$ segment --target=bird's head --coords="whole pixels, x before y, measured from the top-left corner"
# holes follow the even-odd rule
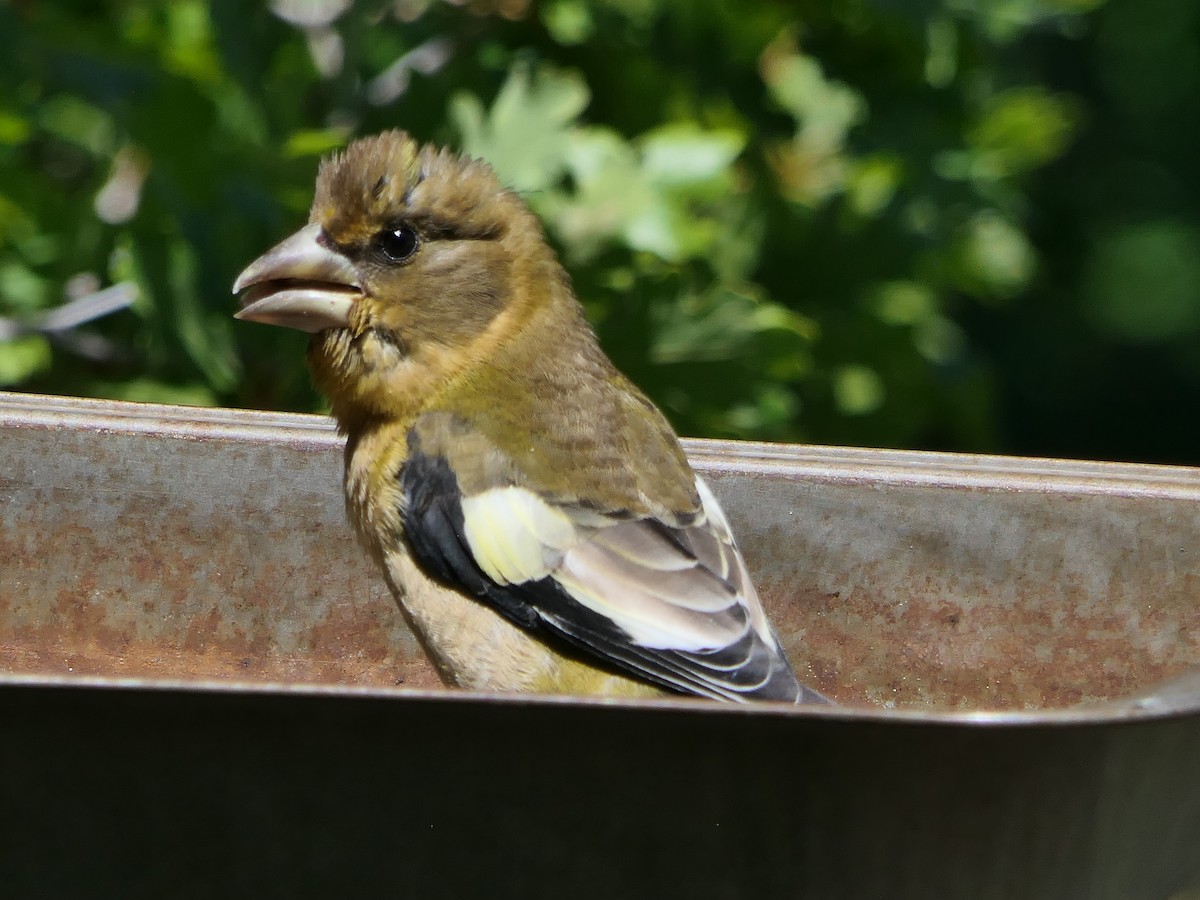
[[[400,399],[446,378],[465,363],[514,333],[537,308],[552,305],[564,278],[535,218],[517,196],[502,187],[488,165],[416,141],[400,130],[358,140],[321,164],[308,224],[250,264],[234,283],[234,293],[245,292],[237,318],[300,329],[312,333],[309,358],[318,386],[331,398],[335,413],[386,414]]]

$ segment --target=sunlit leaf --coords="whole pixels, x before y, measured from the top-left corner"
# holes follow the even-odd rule
[[[170,70],[196,81],[213,82],[221,78],[221,62],[216,55],[213,43],[211,23],[209,16],[209,4],[203,0],[174,0],[164,6],[166,25],[165,64]]]
[[[42,105],[39,111],[39,123],[47,132],[81,147],[98,156],[105,156],[114,150],[115,132],[111,115],[83,99],[69,95],[58,95]]]
[[[566,46],[572,46],[584,43],[595,31],[595,24],[587,3],[582,0],[552,0],[541,5],[540,14],[547,29],[557,43]]]
[[[1029,87],[1002,92],[990,101],[980,121],[970,130],[968,138],[976,153],[984,156],[989,170],[997,175],[1020,172],[1043,165],[1059,157],[1066,149],[1077,127],[1079,115],[1075,102],[1065,96],[1053,94],[1041,88]]]
[[[534,71],[520,65],[510,73],[490,110],[485,114],[479,100],[466,94],[456,95],[449,112],[462,137],[462,149],[469,154],[485,159],[491,164],[505,184],[518,191],[540,191],[552,185],[563,171],[566,160],[569,128],[588,103],[589,91],[579,74],[543,66]]]
[[[873,299],[872,305],[880,320],[892,325],[913,325],[929,319],[937,311],[937,298],[929,286],[914,281],[894,281],[879,286]]]
[[[968,227],[964,250],[963,263],[967,284],[976,283],[999,295],[1010,294],[1024,287],[1032,276],[1036,266],[1036,257],[1033,249],[1023,232],[994,211],[983,211],[974,217]]]
[[[347,138],[346,132],[341,129],[305,129],[294,132],[288,136],[284,149],[285,155],[293,158],[309,156],[322,156],[344,145]]]
[[[934,316],[920,323],[914,334],[914,343],[919,353],[930,362],[939,365],[947,365],[961,360],[968,348],[968,341],[962,329],[953,322],[941,316]]]
[[[847,174],[846,192],[850,206],[859,215],[865,217],[875,217],[881,214],[890,203],[900,184],[902,173],[901,163],[893,157],[875,156],[863,159],[850,167]]]
[[[745,137],[732,129],[704,130],[693,124],[676,124],[658,128],[644,135],[639,141],[644,171],[653,182],[662,186],[694,185],[721,180],[744,147]]]
[[[30,124],[26,118],[12,111],[0,109],[0,144],[11,145],[23,144],[29,137],[31,133]]]
[[[853,416],[864,415],[875,411],[882,405],[885,395],[885,388],[879,375],[871,368],[864,365],[854,364],[840,367],[834,374],[833,385],[834,400],[839,410],[847,415]]]
[[[51,349],[46,339],[39,335],[27,335],[7,341],[0,341],[0,386],[9,387],[16,386],[49,367],[52,357]]]
[[[0,262],[0,311],[24,313],[30,313],[46,306],[50,296],[50,289],[47,281],[30,268],[15,259],[5,262]]]

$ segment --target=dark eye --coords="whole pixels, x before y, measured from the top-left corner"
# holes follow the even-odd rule
[[[386,229],[378,233],[375,239],[376,246],[380,252],[389,262],[400,263],[409,259],[417,251],[419,244],[419,238],[416,232],[410,226],[403,225],[392,228]]]

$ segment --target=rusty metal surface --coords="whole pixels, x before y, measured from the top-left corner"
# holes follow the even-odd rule
[[[766,604],[801,675],[844,704],[865,710],[1049,710],[1119,698],[1200,666],[1200,472],[1191,469],[699,441],[688,441],[688,451],[727,508]],[[102,676],[437,688],[436,679],[345,521],[340,490],[340,439],[321,417],[96,402],[26,395],[0,395],[0,671],[35,675]]]
[[[1200,603],[1200,472],[1185,469],[690,441],[686,447],[726,506],[773,618],[800,672],[845,705],[836,708],[746,707],[680,699],[619,703],[469,694],[441,689],[342,517],[339,439],[321,418],[0,395],[0,880],[5,896],[363,896],[381,893],[420,897],[740,897],[1186,900],[1200,895]]]
[[[734,472],[726,455],[703,464],[741,529],[745,552],[797,666],[810,670],[815,685],[842,701],[890,707],[977,709],[1045,709],[1120,697],[1200,665],[1200,480],[1194,471],[1011,461],[942,459],[942,469],[920,470],[917,454],[828,453],[842,468],[835,474],[806,458],[764,469]]]
[[[332,431],[317,419],[19,397],[0,404],[0,440],[5,462],[0,478],[0,668],[10,672],[131,677],[236,679],[246,681],[433,685],[435,681],[388,594],[345,525],[340,489],[339,443]]]

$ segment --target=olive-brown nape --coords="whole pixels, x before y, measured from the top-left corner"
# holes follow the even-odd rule
[[[319,222],[338,243],[351,244],[368,239],[377,229],[403,219],[432,234],[476,239],[500,236],[515,216],[531,217],[521,200],[503,187],[488,164],[429,144],[421,145],[403,130],[392,130],[357,140],[321,163],[309,222]]]

